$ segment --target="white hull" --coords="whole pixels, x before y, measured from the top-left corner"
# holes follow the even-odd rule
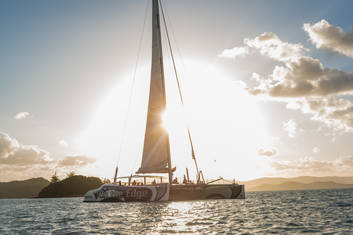
[[[168,184],[143,186],[122,186],[114,184],[105,184],[97,189],[91,190],[86,193],[84,197],[84,202],[133,202],[137,201],[146,202],[160,201],[160,202],[169,200],[170,187]]]

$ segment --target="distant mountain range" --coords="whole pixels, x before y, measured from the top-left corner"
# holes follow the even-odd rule
[[[268,177],[260,178],[248,181],[241,182],[239,183],[245,184],[246,191],[270,191],[293,190],[306,190],[329,189],[353,188],[353,177],[339,177],[335,176],[323,177],[301,176],[300,177],[288,178],[282,178]]]
[[[49,181],[43,178],[34,178],[22,181],[0,182],[0,198],[31,198],[36,197],[38,196],[38,192],[45,187],[50,183]]]
[[[43,178],[35,178],[22,181],[0,182],[0,198],[25,198],[42,197],[56,197],[81,196],[90,189],[98,187],[102,183],[99,178],[80,176],[74,176],[58,182],[59,183],[52,184],[47,180]],[[268,177],[260,178],[248,181],[239,182],[245,185],[246,192],[253,191],[271,191],[294,190],[305,190],[328,189],[334,189],[353,188],[353,177],[339,177],[335,176],[327,177],[323,177],[301,176],[302,177],[286,178],[276,178]]]

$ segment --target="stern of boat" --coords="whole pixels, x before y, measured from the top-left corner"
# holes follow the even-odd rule
[[[245,199],[245,185],[238,185],[240,187],[240,191],[239,194],[234,198],[239,199]]]

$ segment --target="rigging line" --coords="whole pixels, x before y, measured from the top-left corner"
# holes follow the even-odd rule
[[[149,1],[147,0],[146,3],[144,18],[141,35],[140,37],[138,50],[137,55],[137,57],[134,69],[132,82],[131,82],[129,99],[128,104],[128,108],[124,122],[123,127],[122,138],[119,147],[118,157],[117,164],[118,166],[121,156],[122,148],[124,141],[125,143],[126,135],[127,124],[129,113],[130,113],[132,100],[133,94],[133,89],[135,84],[136,78],[137,69],[140,57],[142,44],[143,37],[145,29],[146,20],[147,16],[147,12],[149,4]]]
[[[176,48],[177,54],[179,55],[181,62],[182,67],[185,69],[185,66],[183,58],[179,48],[177,39],[175,35],[175,32],[172,21],[171,20],[168,12],[168,8],[166,7],[165,6],[165,11],[167,20],[169,23],[171,31],[172,37],[170,38],[174,39],[174,43]]]
[[[165,18],[164,13],[163,6],[160,2],[161,8],[163,21],[165,28],[167,39],[171,56],[173,64],[174,71],[177,82],[178,90],[182,105],[184,106],[184,102],[181,90],[178,74],[176,68],[174,57],[170,41],[169,35]],[[195,155],[194,148],[191,136],[191,134],[189,126],[187,126],[187,130],[190,143],[192,152],[192,159],[194,160],[196,169],[197,170],[197,174],[199,174],[198,164],[197,163]],[[160,0],[158,1],[162,2]]]
[[[160,4],[161,6],[162,15],[163,21],[165,28],[167,39],[169,47],[170,52],[171,54],[171,58],[173,63],[173,67],[175,75],[177,82],[177,83],[179,94],[181,101],[182,105],[184,105],[183,97],[181,92],[181,88],[178,75],[176,68],[174,57],[172,49],[169,35],[165,19],[164,12],[162,4]],[[158,1],[162,2],[160,0]]]

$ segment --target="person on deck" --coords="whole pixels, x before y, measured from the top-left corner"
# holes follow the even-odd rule
[[[185,175],[183,177],[183,184],[187,184],[188,183]]]
[[[176,178],[171,182],[174,184],[179,184],[178,179]]]

